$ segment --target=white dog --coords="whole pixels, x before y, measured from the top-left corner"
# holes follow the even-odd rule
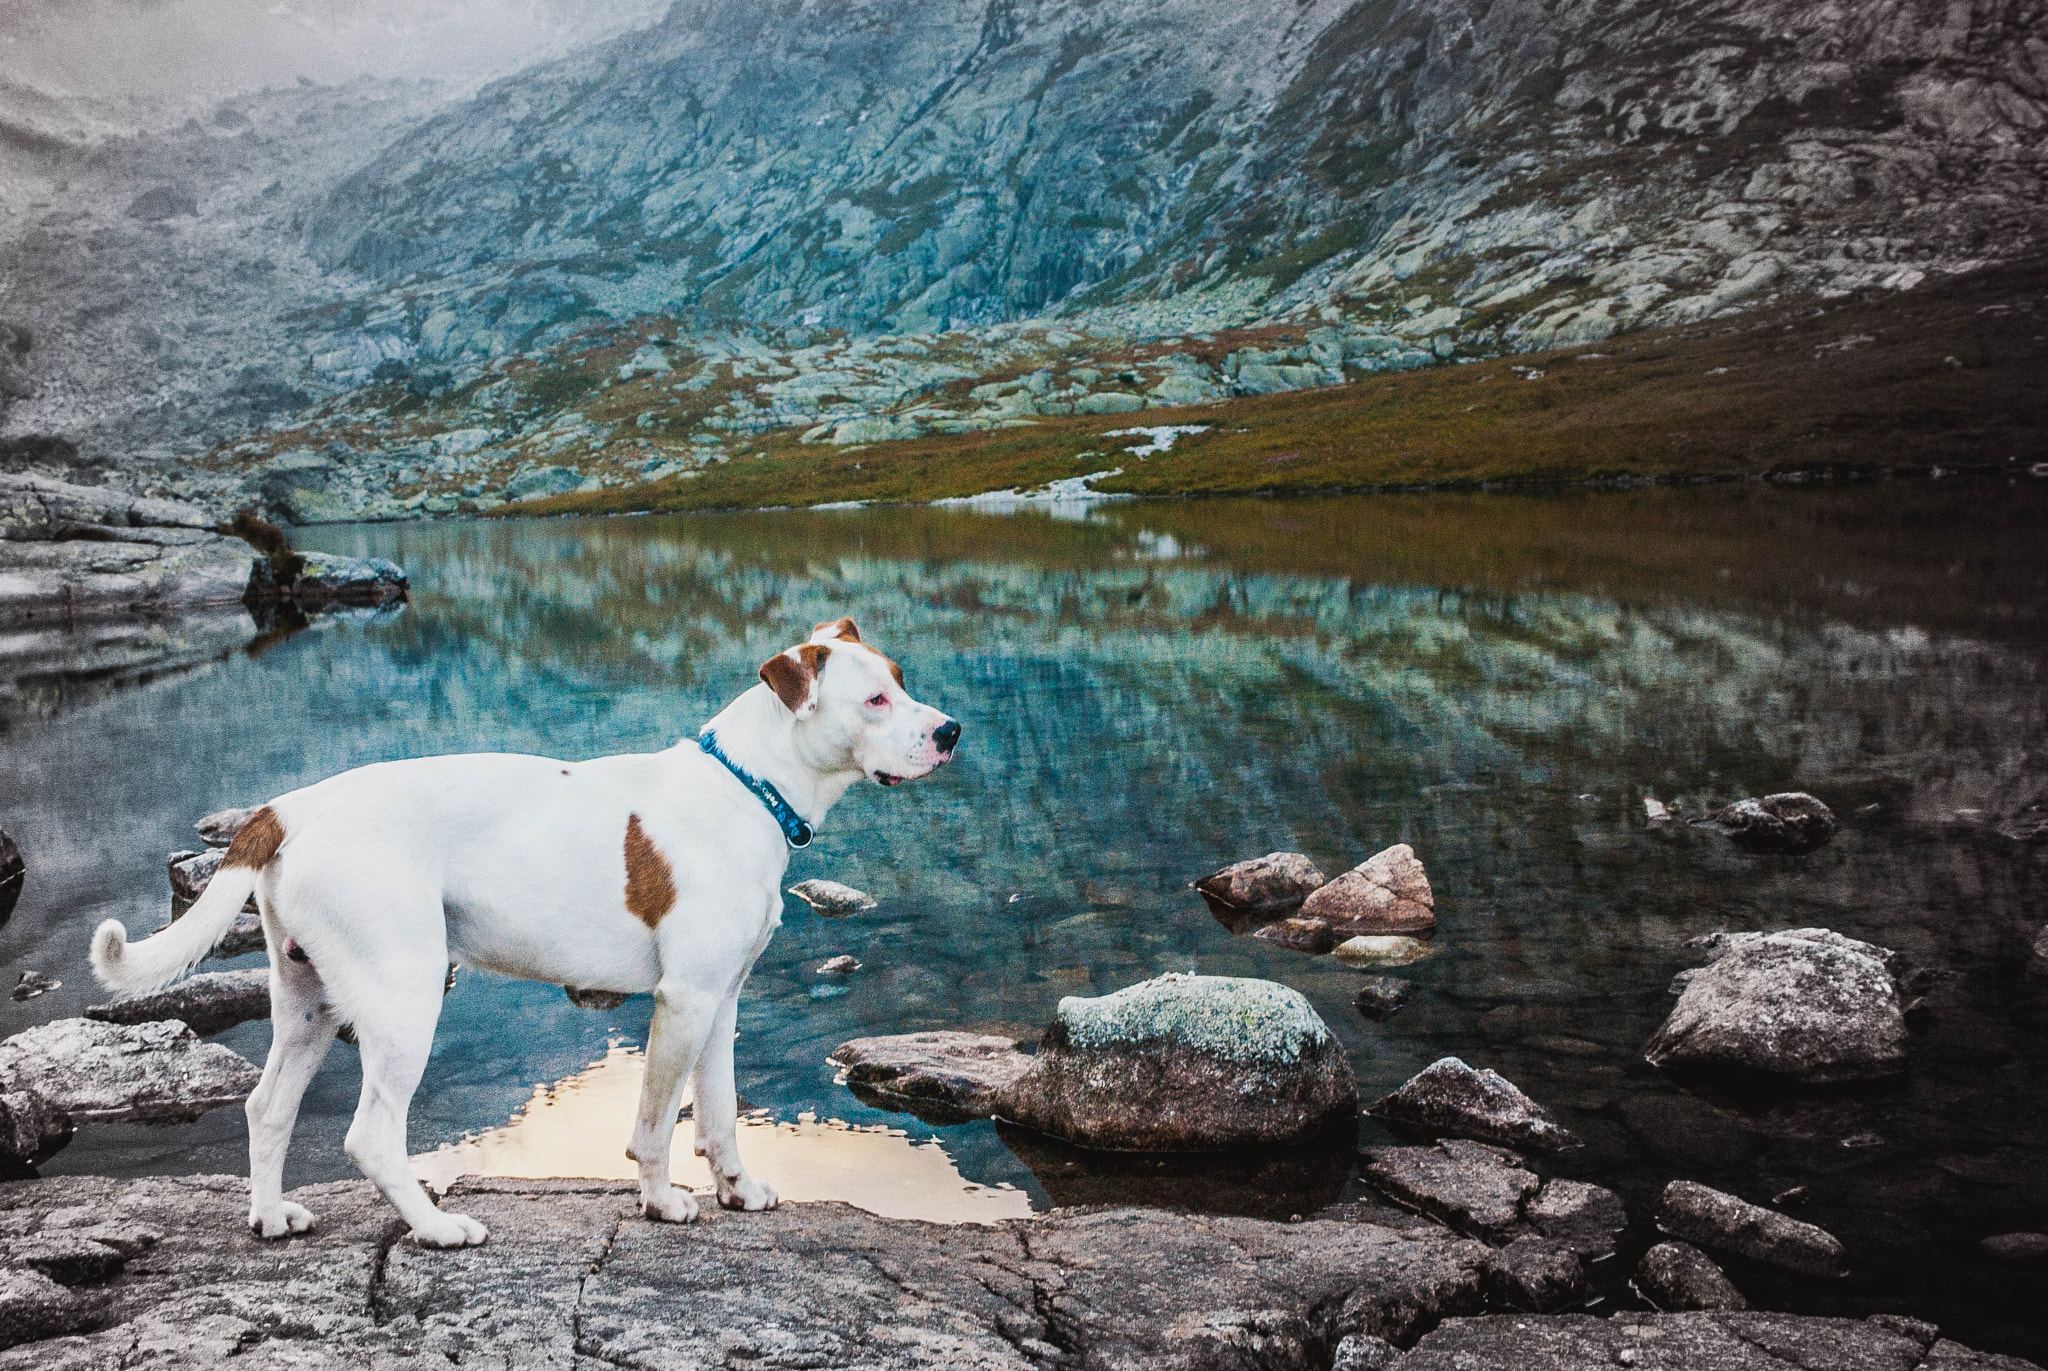
[[[271,965],[272,1048],[260,1083],[250,1098],[251,1228],[266,1239],[311,1228],[316,1216],[282,1198],[283,1163],[301,1098],[343,1022],[353,1025],[362,1058],[362,1092],[345,1149],[429,1248],[483,1243],[487,1230],[468,1216],[438,1209],[409,1169],[406,1115],[430,1052],[450,960],[570,987],[655,995],[644,1087],[629,1155],[638,1162],[641,1209],[655,1220],[690,1222],[698,1204],[669,1180],[669,1148],[686,1080],[695,1072],[695,1132],[724,1206],[757,1211],[775,1206],[775,1192],[749,1175],[737,1151],[733,1048],[737,995],[780,922],[781,884],[791,847],[804,846],[830,806],[863,776],[888,786],[926,774],[952,757],[961,725],[906,693],[900,670],[842,618],[762,666],[761,681],[718,714],[697,737],[662,752],[571,763],[517,754],[472,754],[368,765],[272,800],[241,828],[204,896],[173,926],[136,945],[112,919],[96,929],[90,953],[102,983],[129,992],[164,986],[205,957],[252,891],[262,913]]]

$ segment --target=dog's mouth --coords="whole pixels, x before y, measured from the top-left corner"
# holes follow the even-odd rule
[[[874,781],[885,787],[891,787],[902,784],[906,777],[877,770],[872,773]]]

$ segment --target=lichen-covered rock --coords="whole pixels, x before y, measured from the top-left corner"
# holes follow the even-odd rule
[[[1748,1309],[1748,1303],[1717,1264],[1693,1246],[1683,1242],[1665,1242],[1652,1246],[1642,1257],[1632,1282],[1639,1293],[1659,1309],[1669,1312],[1694,1311],[1732,1311]]]
[[[1739,846],[1752,852],[1798,854],[1813,850],[1829,841],[1838,832],[1838,821],[1830,809],[1816,797],[1802,792],[1786,792],[1739,801],[1709,814],[1706,818]]]
[[[1304,997],[1288,987],[1257,979],[1170,974],[1104,996],[1063,998],[1030,1069],[1004,1094],[1003,1116],[1084,1146],[1130,1151],[1202,1151],[1300,1141],[1349,1124],[1357,1115],[1357,1087],[1345,1052]]]
[[[878,902],[869,895],[853,887],[829,880],[811,879],[799,883],[789,888],[789,893],[797,896],[821,916],[831,918],[843,917],[875,908]]]
[[[135,1024],[166,1020],[181,1020],[200,1036],[210,1036],[242,1022],[270,1016],[269,971],[268,967],[193,975],[161,991],[126,997],[84,1009],[86,1018],[113,1024]]]
[[[1295,852],[1276,852],[1225,867],[1192,883],[1192,888],[1199,893],[1217,917],[1228,923],[1246,920],[1281,917],[1299,909],[1303,901],[1326,881],[1309,857]]]
[[[1721,956],[1689,981],[1667,1021],[1644,1048],[1647,1060],[1663,1068],[1763,1075],[1811,1084],[1878,1078],[1906,1069],[1906,1028],[1897,986],[1883,962],[1859,950],[1807,936],[1801,931],[1731,941]]]
[[[1341,939],[1361,935],[1415,934],[1434,930],[1436,923],[1433,894],[1424,869],[1408,844],[1395,844],[1321,886],[1303,901],[1302,914],[1328,922]]]
[[[215,1108],[245,1100],[261,1075],[255,1066],[226,1047],[201,1041],[184,1023],[174,1020],[133,1025],[108,1024],[72,1017],[37,1026],[0,1042],[0,1090],[38,1095],[75,1124],[126,1121],[187,1121]]]
[[[1520,1158],[1503,1149],[1461,1139],[1450,1139],[1431,1147],[1388,1147],[1365,1152],[1360,1176],[1369,1184],[1391,1198],[1466,1235],[1491,1242],[1506,1242],[1527,1232],[1523,1205],[1542,1188],[1540,1178],[1520,1165]]]
[[[201,852],[180,851],[170,854],[166,866],[174,905],[188,908],[197,901],[218,871],[225,855],[221,848],[209,848]]]
[[[81,486],[43,476],[0,472],[0,622],[56,610],[69,616],[114,614],[134,610],[151,612],[236,603],[248,578],[251,559],[246,545],[211,531],[212,519],[203,509],[171,501],[140,498],[109,487]]]
[[[1695,1182],[1673,1181],[1664,1190],[1656,1217],[1657,1227],[1673,1237],[1812,1275],[1833,1277],[1847,1274],[1847,1256],[1839,1240],[1818,1227],[1752,1204]]]
[[[1019,1050],[1014,1040],[1003,1036],[952,1031],[934,1031],[856,1039],[840,1044],[828,1059],[843,1069],[847,1083],[861,1099],[884,1108],[905,1110],[931,1122],[949,1123],[971,1118],[986,1118],[998,1112],[1005,1093],[1029,1068],[1033,1058]]]
[[[1506,1079],[1490,1069],[1475,1069],[1456,1057],[1444,1057],[1430,1065],[1393,1092],[1370,1105],[1367,1112],[1377,1118],[1442,1135],[1468,1138],[1541,1152],[1552,1152],[1580,1145],[1576,1137],[1552,1120],[1547,1112]]]
[[[1585,1271],[1577,1253],[1569,1246],[1535,1235],[1523,1235],[1489,1256],[1484,1279],[1489,1297],[1510,1307],[1537,1313],[1549,1313],[1583,1302],[1587,1292]]]

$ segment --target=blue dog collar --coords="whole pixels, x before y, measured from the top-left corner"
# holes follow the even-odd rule
[[[717,744],[715,732],[707,727],[699,736],[698,743],[701,749],[724,765],[739,781],[755,794],[779,825],[790,849],[800,849],[810,846],[814,836],[814,828],[793,809],[772,783],[754,776],[732,760]]]

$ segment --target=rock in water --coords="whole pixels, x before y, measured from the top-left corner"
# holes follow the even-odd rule
[[[1818,798],[1802,792],[1787,792],[1743,800],[1708,814],[1707,819],[1745,850],[1762,853],[1798,854],[1810,851],[1828,842],[1838,832],[1838,823],[1832,811]]]
[[[11,992],[11,999],[17,1002],[24,1002],[38,997],[53,990],[61,988],[62,982],[33,969],[26,969],[21,972],[17,982]]]
[[[371,607],[398,603],[408,598],[407,574],[396,564],[384,558],[357,558],[317,552],[296,553],[301,565],[296,577],[281,581],[279,571],[265,558],[254,560],[243,601],[252,608],[288,602],[307,612],[343,606]]]
[[[1345,1052],[1304,997],[1288,987],[1258,979],[1170,974],[1098,998],[1064,997],[1029,1070],[1003,1096],[1001,1115],[1083,1146],[1126,1151],[1205,1151],[1301,1141],[1350,1124],[1357,1115],[1357,1087]]]
[[[1331,951],[1337,941],[1329,924],[1323,920],[1304,917],[1291,917],[1281,919],[1257,928],[1251,935],[1257,939],[1290,949],[1319,955]]]
[[[570,1002],[580,1008],[598,1011],[608,1011],[617,1008],[631,998],[629,994],[607,990],[586,988],[564,985],[563,989]]]
[[[1519,1165],[1520,1158],[1503,1149],[1455,1138],[1431,1147],[1393,1147],[1374,1149],[1364,1155],[1361,1178],[1396,1201],[1421,1212],[1463,1234],[1493,1242],[1504,1242],[1527,1231],[1522,1206],[1541,1189],[1541,1179]]]
[[[789,893],[797,896],[823,917],[843,917],[875,908],[878,902],[866,893],[841,883],[819,879],[813,879],[801,882],[789,888]]]
[[[1660,1310],[1668,1312],[1699,1311],[1739,1311],[1749,1308],[1747,1301],[1714,1262],[1697,1249],[1681,1241],[1656,1244],[1645,1253],[1632,1280],[1638,1292]]]
[[[1213,913],[1228,925],[1237,921],[1280,917],[1294,912],[1311,893],[1325,884],[1325,878],[1309,858],[1300,853],[1276,852],[1220,869],[1192,883],[1192,888],[1201,895]]]
[[[1495,1301],[1534,1313],[1550,1313],[1584,1301],[1586,1294],[1586,1278],[1580,1259],[1570,1247],[1539,1236],[1527,1235],[1517,1238],[1492,1255],[1484,1272],[1487,1292]]]
[[[1393,1092],[1372,1104],[1367,1112],[1377,1118],[1444,1135],[1471,1138],[1539,1152],[1553,1152],[1580,1145],[1577,1138],[1553,1121],[1544,1109],[1495,1071],[1474,1069],[1457,1057],[1442,1057]]]
[[[1348,938],[1332,949],[1332,956],[1350,966],[1404,966],[1423,959],[1433,953],[1432,945],[1419,939],[1403,935],[1361,935]]]
[[[1355,1006],[1363,1017],[1373,1020],[1384,1020],[1397,1012],[1413,994],[1414,984],[1396,977],[1374,976],[1362,981],[1354,999]]]
[[[126,997],[84,1009],[85,1017],[105,1023],[134,1024],[167,1020],[181,1020],[200,1036],[210,1036],[245,1021],[270,1017],[269,971],[268,967],[193,975],[160,992]]]
[[[1030,1068],[1033,1058],[1019,1050],[1012,1038],[948,1030],[856,1039],[841,1044],[828,1059],[843,1068],[848,1085],[864,1100],[889,1109],[903,1109],[929,1121],[947,1123],[997,1114],[1004,1094]]]
[[[1840,1242],[1826,1231],[1697,1183],[1674,1180],[1664,1190],[1656,1217],[1657,1228],[1677,1238],[1812,1275],[1833,1277],[1847,1274],[1846,1254]]]
[[[4,831],[0,831],[0,927],[10,919],[25,884],[25,864],[15,843]]]
[[[2038,1262],[2048,1258],[2048,1234],[2037,1232],[2013,1232],[1985,1238],[1978,1245],[1979,1252],[1995,1260],[2016,1264]]]
[[[1906,1067],[1906,1029],[1897,987],[1882,961],[1851,948],[1809,938],[1804,931],[1743,940],[1689,981],[1669,1018],[1644,1049],[1650,1063],[1664,1068],[1761,1074],[1811,1084],[1870,1079],[1896,1074]]]
[[[815,968],[816,972],[823,975],[847,975],[861,970],[863,965],[858,959],[845,953],[825,960]]]
[[[1303,915],[1327,921],[1342,939],[1357,935],[1413,934],[1433,930],[1436,925],[1433,896],[1424,868],[1409,845],[1398,843],[1312,892],[1302,904]]]
[[[1585,1260],[1594,1260],[1611,1254],[1628,1223],[1625,1207],[1619,1196],[1600,1186],[1574,1180],[1552,1179],[1524,1207],[1524,1217],[1537,1233],[1569,1246]]]
[[[224,1046],[202,1042],[184,1023],[173,1020],[125,1026],[72,1017],[41,1025],[0,1042],[0,1090],[30,1092],[76,1123],[188,1121],[212,1109],[245,1100],[261,1075],[255,1066]]]
[[[234,837],[256,812],[259,806],[228,809],[211,813],[195,823],[194,828],[209,847],[224,848],[230,845]]]

